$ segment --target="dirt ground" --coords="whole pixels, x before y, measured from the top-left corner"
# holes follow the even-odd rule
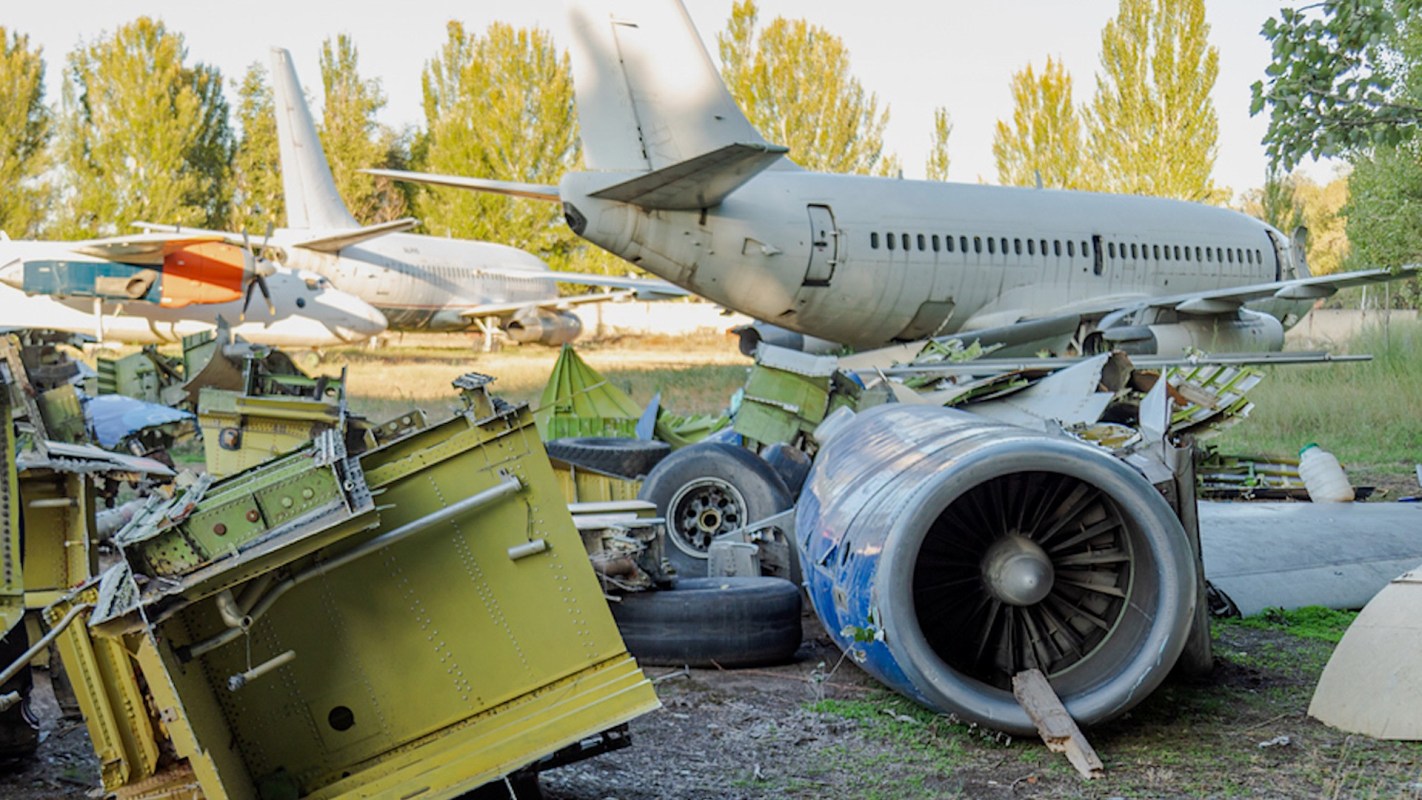
[[[1033,739],[1014,739],[940,718],[890,693],[847,660],[823,682],[815,673],[831,671],[840,656],[812,616],[805,616],[806,639],[794,663],[772,668],[732,671],[648,668],[664,707],[631,723],[633,746],[545,773],[541,781],[548,800],[706,800],[776,798],[1106,798],[1111,797],[1422,798],[1422,744],[1377,742],[1331,729],[1305,716],[1312,689],[1331,649],[1329,643],[1228,623],[1215,624],[1217,665],[1207,680],[1169,683],[1120,721],[1087,732],[1107,768],[1104,779],[1084,782],[1064,759]],[[81,723],[55,720],[52,706],[41,704],[46,730],[36,759],[0,779],[0,797],[16,800],[95,797],[99,771]]]

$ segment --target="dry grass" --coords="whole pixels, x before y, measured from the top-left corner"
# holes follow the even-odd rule
[[[406,336],[379,349],[349,348],[329,351],[316,370],[330,375],[346,368],[352,410],[374,419],[384,419],[415,406],[434,413],[453,406],[452,379],[472,370],[496,377],[495,392],[508,400],[536,404],[560,350],[541,346],[508,347],[496,353],[481,353],[475,336]],[[661,391],[664,406],[684,414],[718,412],[725,407],[732,393],[743,384],[751,361],[738,353],[733,338],[709,337],[644,337],[633,340],[602,340],[577,343],[577,354],[640,404],[648,402],[654,393]]]

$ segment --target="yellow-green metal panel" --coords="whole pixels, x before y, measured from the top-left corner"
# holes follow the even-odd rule
[[[288,591],[243,637],[184,665],[173,648],[224,630],[213,603],[198,601],[159,626],[161,663],[187,710],[173,726],[189,725],[190,752],[202,755],[193,767],[220,777],[225,792],[239,782],[229,774],[235,769],[268,792],[332,797],[376,779],[393,781],[393,796],[446,797],[653,708],[657,703],[649,684],[628,658],[526,409],[477,421],[462,415],[362,456],[365,475],[380,504],[380,530],[362,537],[393,529],[516,475],[525,488],[516,495],[461,516]],[[291,650],[296,659],[234,692],[225,686],[230,676]],[[546,550],[515,559],[510,549],[541,539]],[[613,664],[622,664],[617,680],[600,679]],[[352,796],[370,796],[368,788],[352,789]]]
[[[111,791],[153,775],[158,762],[159,752],[145,699],[137,681],[129,656],[121,641],[100,637],[91,637],[84,622],[89,615],[85,612],[55,640],[86,723],[94,749],[99,758],[104,788]],[[97,592],[91,589],[70,600],[60,602],[44,610],[46,624],[55,625],[78,602],[92,603]]]
[[[65,592],[89,579],[97,570],[97,551],[90,538],[93,529],[94,489],[84,475],[40,469],[26,472],[19,477],[20,497],[24,505],[26,533],[22,555],[27,607],[42,608],[55,601]]]
[[[24,588],[19,529],[19,490],[16,469],[16,456],[7,364],[0,363],[0,460],[0,514],[0,637],[20,623],[24,613]]]

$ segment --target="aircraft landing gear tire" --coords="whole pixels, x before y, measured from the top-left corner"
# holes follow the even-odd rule
[[[707,573],[707,552],[714,538],[790,508],[793,504],[791,493],[773,467],[746,449],[729,444],[705,442],[678,450],[663,460],[646,477],[638,497],[655,504],[659,514],[666,519],[667,557],[682,578],[704,577]]]
[[[673,589],[622,594],[620,602],[608,604],[630,653],[643,665],[739,668],[786,663],[792,659],[801,642],[801,593],[797,586],[784,579],[768,577],[725,577],[681,579]]]

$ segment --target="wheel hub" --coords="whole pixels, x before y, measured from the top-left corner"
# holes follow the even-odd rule
[[[1002,602],[1019,607],[1035,605],[1043,600],[1050,594],[1054,581],[1054,568],[1050,558],[1040,545],[1018,534],[1012,534],[999,540],[989,547],[982,560],[981,569],[984,583],[991,594]]]

